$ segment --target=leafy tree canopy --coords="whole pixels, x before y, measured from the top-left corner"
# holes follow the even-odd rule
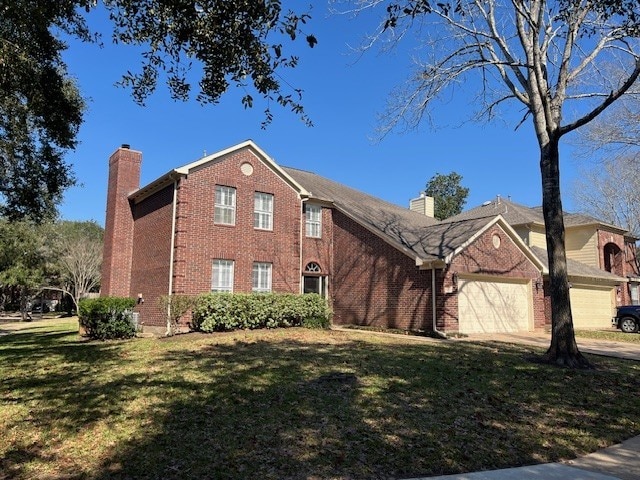
[[[68,75],[60,54],[66,46],[56,37],[62,32],[85,40],[90,37],[85,24],[75,8],[89,2],[63,0],[58,2],[38,1],[4,1],[0,3],[0,176],[1,214],[12,220],[29,217],[38,221],[52,216],[64,190],[75,182],[69,165],[64,160],[65,151],[75,147],[78,129],[81,123],[84,105],[77,87]]]
[[[94,221],[77,222],[73,221],[47,222],[37,224],[30,221],[10,221],[0,218],[0,300],[19,297],[23,306],[29,297],[44,289],[58,290],[70,293],[76,302],[83,294],[96,289],[99,284],[103,242],[103,228]]]
[[[201,67],[202,74],[196,99],[202,103],[216,103],[231,86],[243,88],[246,92],[242,100],[245,107],[253,107],[255,94],[266,102],[264,126],[272,120],[271,106],[275,104],[291,110],[310,125],[301,103],[302,91],[282,82],[280,71],[297,66],[298,57],[286,54],[285,44],[302,36],[311,48],[318,42],[313,35],[301,32],[310,14],[283,10],[280,0],[103,0],[113,23],[113,42],[144,47],[140,72],[124,72],[122,84],[131,88],[133,99],[141,105],[155,89],[161,76],[165,76],[172,98],[182,100],[190,98],[192,86],[187,77],[194,63]],[[0,179],[0,214],[12,220],[27,218],[39,222],[53,217],[64,190],[76,182],[71,167],[64,159],[65,153],[76,146],[78,130],[83,118],[84,102],[61,57],[67,46],[62,39],[70,37],[86,41],[98,41],[88,28],[84,16],[97,6],[97,0],[0,0]]]
[[[455,172],[452,172],[446,175],[437,173],[426,183],[426,194],[434,198],[434,217],[440,221],[461,213],[469,193],[469,188],[461,186],[462,176]]]

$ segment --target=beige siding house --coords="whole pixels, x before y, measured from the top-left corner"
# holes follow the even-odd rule
[[[585,215],[565,213],[566,235],[565,239],[570,287],[570,298],[575,328],[609,328],[616,306],[638,302],[639,283],[637,262],[635,257],[635,243],[638,239],[620,227],[610,225]],[[527,207],[499,197],[495,201],[486,203],[481,206],[464,212],[449,221],[454,221],[498,215],[502,216],[546,267],[548,268],[544,221],[541,207]],[[545,292],[548,278],[545,274]]]

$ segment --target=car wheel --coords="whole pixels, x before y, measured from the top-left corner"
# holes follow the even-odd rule
[[[625,317],[620,320],[619,327],[620,325],[620,330],[626,333],[634,333],[638,331],[638,325],[634,318],[629,317]]]

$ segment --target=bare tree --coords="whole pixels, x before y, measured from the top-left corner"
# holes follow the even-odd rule
[[[576,143],[580,153],[590,157],[594,156],[609,159],[614,156],[627,156],[640,153],[640,85],[635,84],[630,91],[631,95],[626,95],[609,110],[582,129]],[[619,72],[615,71],[611,75],[619,75]]]
[[[621,155],[605,160],[595,168],[581,170],[581,174],[573,186],[572,195],[575,201],[582,211],[607,222],[624,228],[636,235],[640,235],[640,177],[638,173],[640,169],[640,157],[633,155]]]
[[[77,307],[78,300],[100,284],[102,256],[103,232],[101,227],[94,222],[62,222],[56,226],[57,235],[56,247],[63,277],[68,285],[67,289],[72,295],[74,303]]]
[[[552,339],[544,360],[552,363],[573,367],[590,367],[589,362],[580,353],[576,344],[570,305],[565,246],[565,233],[560,186],[559,142],[563,136],[589,123],[630,89],[640,74],[640,48],[638,44],[640,5],[632,0],[467,0],[432,2],[427,0],[352,0],[353,12],[359,13],[378,7],[386,7],[383,20],[365,48],[385,38],[394,43],[400,41],[412,31],[419,32],[427,59],[418,62],[407,88],[392,99],[387,113],[384,133],[400,125],[415,127],[431,112],[437,99],[461,85],[478,85],[480,114],[490,117],[510,100],[524,106],[524,115],[518,126],[528,119],[532,121],[539,147],[543,205],[549,266],[552,319]],[[606,75],[606,65],[616,64],[626,74],[618,78]],[[478,82],[465,82],[474,74]]]

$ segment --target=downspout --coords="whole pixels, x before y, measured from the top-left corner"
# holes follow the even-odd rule
[[[176,178],[174,182],[173,203],[172,208],[172,223],[170,253],[169,276],[169,285],[168,294],[170,297],[173,293],[173,283],[174,261],[175,239],[177,204],[177,197],[178,191],[177,187],[178,181]],[[168,336],[171,334],[170,303],[167,306],[167,328],[166,335]]]
[[[436,289],[436,271],[434,266],[432,265],[431,271],[432,273],[432,287],[431,285],[432,291],[432,327],[434,334],[438,337],[446,339],[447,337],[444,332],[438,331],[437,326],[437,311],[436,302],[437,298]]]
[[[304,238],[303,235],[303,231],[306,225],[303,220],[302,215],[304,208],[305,202],[309,199],[301,197],[301,206],[300,215],[299,244],[299,283],[300,281],[299,290],[300,295],[304,292],[303,271],[303,242]]]

